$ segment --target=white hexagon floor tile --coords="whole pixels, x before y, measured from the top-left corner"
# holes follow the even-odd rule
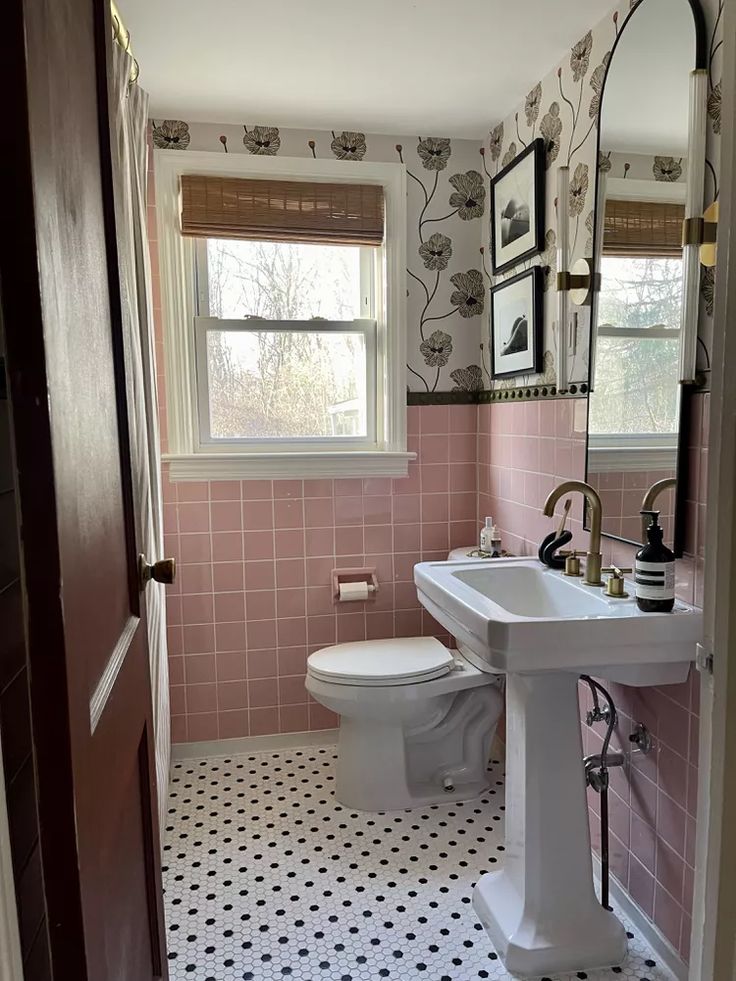
[[[476,801],[387,813],[356,812],[341,806],[333,799],[335,747],[309,747],[174,763],[163,872],[171,981],[451,981],[509,978],[471,908],[471,887],[480,874],[503,861],[503,766],[497,759],[489,765],[490,790]],[[563,978],[672,980],[628,923],[629,952],[625,963],[607,970],[580,972]]]

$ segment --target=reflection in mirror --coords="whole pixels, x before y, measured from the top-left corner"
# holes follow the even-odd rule
[[[689,77],[695,65],[695,24],[689,0],[642,0],[625,27],[612,56],[604,88],[599,125],[599,205],[596,220],[597,254],[602,281],[594,305],[587,463],[587,478],[603,498],[603,534],[637,543],[643,538],[640,513],[647,490],[659,481],[669,481],[659,491],[654,507],[660,510],[665,542],[672,545],[675,538],[675,509],[680,415],[679,357],[683,303],[682,234],[687,175]]]

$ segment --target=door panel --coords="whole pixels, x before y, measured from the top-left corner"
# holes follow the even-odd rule
[[[33,730],[43,862],[53,974],[58,981],[142,981],[166,976],[150,694],[144,595],[138,592],[138,515],[129,441],[125,339],[121,320],[106,72],[110,36],[107,0],[9,0],[8,30],[0,49],[15,66],[7,125],[13,136],[6,150],[14,193],[0,247],[0,270],[17,462]]]

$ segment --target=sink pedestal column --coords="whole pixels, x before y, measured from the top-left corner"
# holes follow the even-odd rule
[[[599,904],[594,890],[577,694],[577,676],[572,673],[507,675],[506,834],[504,869],[482,875],[473,892],[473,906],[509,972],[521,978],[619,965],[627,952],[626,934],[619,921]]]

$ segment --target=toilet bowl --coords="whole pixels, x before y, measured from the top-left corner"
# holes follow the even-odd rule
[[[503,701],[497,676],[477,670],[460,651],[451,651],[432,637],[414,637],[340,644],[313,653],[308,659],[306,687],[316,700],[340,716],[335,796],[346,807],[372,811],[392,810],[472,799],[487,789],[487,761]]]

